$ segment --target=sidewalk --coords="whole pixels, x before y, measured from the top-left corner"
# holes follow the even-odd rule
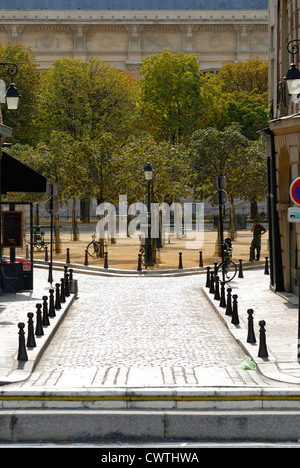
[[[67,302],[61,302],[61,310],[55,310],[55,317],[49,319],[51,326],[43,326],[43,336],[35,336],[36,347],[27,348],[28,328],[28,312],[33,313],[34,327],[35,332],[37,320],[37,304],[43,304],[43,295],[48,297],[47,303],[49,307],[50,289],[56,290],[55,284],[60,283],[64,273],[63,264],[60,271],[53,271],[53,284],[48,282],[48,270],[34,270],[34,286],[32,291],[25,291],[14,294],[10,292],[4,293],[0,298],[0,385],[22,381],[28,378],[63,319],[75,299],[75,294],[70,294],[70,296],[65,298]],[[18,325],[20,322],[25,324],[25,347],[28,359],[27,361],[18,360],[19,342],[19,329]]]
[[[164,270],[160,272],[152,272],[152,274],[160,275],[171,275],[199,274],[199,282],[212,306],[230,332],[245,352],[256,364],[259,371],[265,376],[277,382],[281,382],[283,387],[287,384],[300,384],[300,365],[297,360],[298,332],[298,299],[291,294],[281,295],[271,292],[269,288],[269,276],[264,274],[264,267],[260,265],[250,269],[244,268],[243,274],[245,278],[236,278],[229,284],[232,289],[232,294],[238,294],[238,308],[239,324],[234,326],[231,322],[231,317],[225,315],[225,309],[219,306],[218,302],[205,286],[206,276],[206,268],[175,270]],[[19,333],[18,322],[25,323],[25,339],[27,339],[28,312],[34,312],[34,323],[36,323],[36,303],[42,303],[43,295],[49,295],[48,270],[36,267],[34,273],[34,290],[15,294],[5,293],[0,300],[0,380],[1,384],[14,383],[26,380],[75,299],[75,294],[71,294],[62,305],[61,310],[56,311],[56,317],[50,319],[50,326],[44,328],[44,335],[36,338],[36,347],[28,350],[28,361],[24,362],[17,360]],[[266,338],[268,358],[258,358],[260,320],[265,320]],[[248,322],[247,309],[254,309],[254,330],[256,338],[256,344],[247,344]],[[99,268],[94,267],[91,274],[110,275],[123,275],[122,271]],[[74,264],[74,278],[78,283],[79,290],[85,286],[80,281],[80,273],[86,273],[90,267],[81,267],[77,270]],[[53,271],[53,287],[63,276],[63,263],[60,268]],[[136,275],[151,275],[151,271],[139,273],[135,270],[130,273]],[[124,274],[130,274],[128,270]]]

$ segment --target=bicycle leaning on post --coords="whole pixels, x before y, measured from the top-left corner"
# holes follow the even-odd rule
[[[100,258],[101,249],[101,245],[99,241],[96,240],[96,236],[94,233],[92,237],[93,239],[87,246],[87,250],[89,255],[93,258]]]
[[[216,272],[216,276],[219,276],[221,280],[227,283],[233,280],[236,275],[237,271],[237,265],[231,260],[232,256],[232,252],[233,250],[230,238],[226,238],[225,241],[221,245],[223,255],[222,256],[222,261],[217,267]]]

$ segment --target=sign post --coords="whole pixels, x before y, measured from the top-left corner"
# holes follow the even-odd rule
[[[290,186],[290,197],[292,202],[300,207],[300,178],[296,178]],[[298,271],[298,291],[299,296],[298,303],[298,336],[297,357],[298,362],[300,365],[300,280],[299,269]],[[300,222],[300,208],[292,208],[294,207],[288,209],[288,222]]]

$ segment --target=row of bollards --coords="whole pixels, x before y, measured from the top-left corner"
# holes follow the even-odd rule
[[[239,259],[238,278],[243,278],[243,272],[242,259]],[[104,263],[103,267],[108,270],[108,253],[106,250],[104,253]],[[179,252],[179,258],[178,269],[183,269],[183,263],[182,252]],[[70,250],[68,247],[66,250],[66,263],[68,266],[71,262],[70,257]],[[203,252],[199,250],[199,267],[204,267],[203,260]],[[269,275],[268,257],[266,255],[265,260],[265,269],[264,274]],[[139,253],[138,256],[138,262],[137,271],[142,271],[142,263],[141,258]],[[89,266],[88,257],[88,251],[86,248],[85,255],[84,266]],[[45,246],[45,261],[48,263],[49,259],[47,246]],[[49,277],[48,281],[52,283],[52,272],[49,267]],[[250,247],[250,256],[249,261],[252,262],[253,260],[251,253],[252,249]],[[214,263],[217,265],[217,262]]]
[[[240,324],[238,308],[238,294],[232,294],[232,290],[229,286],[227,289],[227,294],[226,294],[224,281],[220,281],[220,277],[216,274],[217,270],[215,265],[212,272],[210,266],[207,267],[205,287],[209,289],[209,293],[213,295],[214,300],[219,301],[219,307],[225,309],[225,315],[231,317],[231,323],[236,326]],[[266,322],[260,319],[259,324],[260,329],[259,334],[259,342],[258,357],[267,358],[268,354],[266,340],[266,332],[265,328]],[[247,343],[256,344],[256,339],[254,330],[253,309],[248,309],[248,326]],[[239,278],[243,278],[242,266],[240,260],[240,267]],[[265,274],[268,274],[268,270],[267,257],[266,258]]]
[[[243,278],[243,270],[242,259],[239,259],[238,278]],[[108,253],[106,250],[104,253],[104,263],[103,267],[108,270]],[[179,252],[179,258],[178,269],[183,269],[183,263],[182,252]],[[66,264],[71,264],[70,255],[70,250],[68,247],[66,250]],[[199,267],[203,268],[203,252],[199,250]],[[142,266],[141,257],[138,253],[138,262],[137,271],[142,271]],[[265,260],[265,274],[268,275],[269,273],[268,258],[266,255]],[[85,255],[84,266],[89,266],[88,257],[88,251],[86,248]],[[45,248],[45,260],[47,263],[49,259],[48,256],[47,245]],[[52,273],[49,273],[49,282],[51,282],[52,277]],[[249,261],[253,261],[250,254]],[[216,269],[217,262],[215,262],[215,267]],[[251,247],[249,251],[252,251]]]
[[[27,315],[28,319],[28,329],[27,342],[25,339],[25,323],[21,322],[18,323],[19,333],[19,343],[17,359],[19,361],[28,361],[27,349],[31,349],[36,347],[36,337],[42,337],[44,334],[44,327],[47,327],[51,325],[51,319],[56,318],[56,312],[62,309],[62,304],[67,302],[67,298],[71,296],[72,293],[77,294],[77,286],[74,287],[75,280],[73,278],[73,269],[68,269],[67,264],[64,268],[64,277],[61,278],[60,282],[55,283],[55,288],[49,288],[49,296],[44,295],[42,298],[42,302],[36,304],[36,321],[34,327],[34,313],[29,311]]]

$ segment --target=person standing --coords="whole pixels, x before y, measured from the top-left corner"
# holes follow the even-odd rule
[[[252,256],[253,260],[257,260],[257,262],[260,258],[261,244],[261,237],[268,231],[258,222],[260,221],[256,218],[255,217],[253,226],[251,230],[253,234],[253,238],[251,244]],[[257,253],[256,255],[256,259],[255,256],[255,248]]]

